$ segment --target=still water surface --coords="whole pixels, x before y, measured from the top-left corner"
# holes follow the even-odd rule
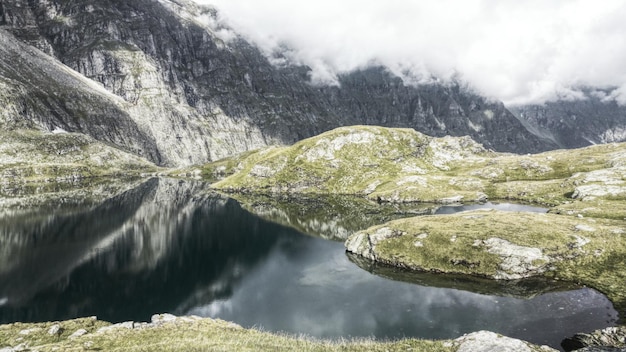
[[[613,325],[618,315],[604,295],[590,289],[572,289],[539,282],[510,285],[452,277],[408,273],[348,258],[342,242],[323,239],[265,219],[244,209],[237,201],[207,192],[204,184],[154,179],[106,201],[77,207],[49,207],[25,211],[5,211],[0,217],[0,322],[57,320],[92,315],[112,322],[149,320],[153,313],[193,314],[230,320],[245,326],[328,338],[351,337],[374,337],[378,339],[409,337],[432,338],[454,338],[468,332],[486,330],[557,347],[562,339],[575,333]],[[341,226],[336,211],[331,220],[320,217],[312,220],[302,213],[302,222],[321,224],[326,230]],[[446,207],[437,212],[446,213],[467,209]],[[496,205],[521,210],[542,211],[510,205]],[[282,214],[287,210],[273,209],[272,214]]]

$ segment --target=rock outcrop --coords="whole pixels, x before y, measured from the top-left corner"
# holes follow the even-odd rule
[[[352,234],[345,243],[347,251],[380,263],[420,271],[472,275],[501,280],[506,280],[536,277],[558,278],[586,284],[605,292],[612,300],[618,309],[623,309],[626,303],[621,283],[625,274],[623,270],[614,268],[624,264],[624,259],[618,259],[626,249],[623,240],[623,222],[598,219],[588,219],[549,214],[479,210],[447,215],[423,216],[396,220]]]
[[[279,194],[345,194],[360,195],[379,202],[401,203],[412,202],[432,202],[443,203],[486,200],[485,183],[476,177],[456,178],[446,174],[455,164],[473,165],[483,163],[494,154],[467,137],[432,138],[411,129],[397,129],[369,126],[353,126],[339,128],[299,142],[290,147],[270,148],[207,166],[209,173],[219,172],[226,162],[232,169],[222,171],[232,176],[214,184],[214,187],[226,190]]]
[[[511,338],[487,331],[480,331],[465,335],[455,340],[454,341],[454,345],[458,347],[457,352],[530,352],[537,351],[553,352],[557,351],[547,346],[537,347],[521,340]]]
[[[225,190],[273,194],[345,194],[360,195],[379,202],[399,203],[420,202],[454,203],[492,199],[512,199],[560,207],[553,212],[569,212],[573,206],[581,211],[596,201],[617,201],[626,195],[626,144],[606,144],[574,150],[562,150],[523,156],[492,152],[467,137],[432,138],[410,129],[392,129],[370,126],[351,126],[339,128],[299,142],[291,146],[267,148],[206,165],[196,171],[213,180],[223,178],[213,186]],[[600,217],[626,218],[626,212],[618,208]]]
[[[564,340],[561,345],[567,351],[626,351],[626,327],[621,326],[619,327],[611,327],[604,329],[595,331],[591,333],[580,333]]]

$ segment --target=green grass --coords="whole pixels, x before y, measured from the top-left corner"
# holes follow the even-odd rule
[[[47,330],[55,323],[11,324],[0,326],[0,347],[26,344],[30,350],[47,351],[224,351],[403,351],[448,352],[455,351],[453,347],[445,345],[445,341],[434,341],[411,339],[388,342],[379,342],[365,339],[334,342],[280,334],[274,334],[251,329],[244,329],[233,323],[210,319],[189,319],[185,321],[179,320],[153,327],[129,329],[121,328],[102,333],[96,332],[99,328],[111,325],[105,322],[87,318],[67,321],[59,323],[63,329],[61,336],[50,336]],[[68,337],[78,329],[86,329],[88,333],[80,337],[71,339]],[[27,335],[19,333],[27,329],[37,329]]]
[[[589,201],[572,201],[563,203],[548,210],[552,213],[563,215],[577,216],[579,215],[585,217],[608,219],[626,221],[626,199],[615,199],[611,197],[606,197],[603,199],[596,199]]]
[[[439,202],[452,197],[461,197],[465,202],[481,199],[486,194],[491,200],[512,200],[554,206],[570,203],[573,192],[589,172],[609,169],[623,160],[626,144],[601,145],[575,150],[560,150],[533,155],[518,155],[489,152],[477,144],[463,138],[431,138],[409,129],[392,129],[370,126],[351,126],[337,129],[299,142],[289,147],[274,147],[248,153],[203,166],[204,175],[216,175],[216,170],[222,170],[223,179],[213,185],[217,189],[265,194],[347,194],[365,196],[373,200],[393,202]]]
[[[452,184],[452,177],[448,177],[428,159],[437,154],[430,138],[410,129],[388,129],[370,126],[353,126],[337,129],[297,143],[290,147],[274,147],[221,161],[203,167],[210,174],[215,174],[214,169],[234,170],[230,176],[214,184],[215,188],[233,191],[251,191],[257,193],[280,194],[345,194],[362,195],[369,194],[372,199],[399,198],[404,201],[416,201],[425,202],[436,201],[440,198],[462,195],[470,199],[475,199],[477,195],[476,183],[483,189],[480,179],[472,178],[471,182],[460,182],[456,185]],[[406,176],[412,176],[416,173],[431,175],[429,185],[406,181]],[[444,141],[437,146],[442,149],[448,148]],[[471,159],[473,153],[467,152],[467,156]],[[439,174],[439,179],[432,178]]]

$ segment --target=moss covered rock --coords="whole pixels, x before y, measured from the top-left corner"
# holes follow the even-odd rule
[[[509,212],[493,210],[479,210],[448,215],[422,216],[392,221],[357,233],[348,238],[345,245],[348,251],[375,261],[416,270],[472,275],[496,279],[516,279],[539,276],[570,281],[594,287],[605,293],[619,307],[626,307],[624,284],[626,280],[626,230],[622,221],[569,217],[552,214]]]
[[[626,200],[626,143],[594,146],[577,150],[561,150],[532,155],[519,155],[491,152],[466,137],[433,138],[410,129],[395,129],[370,126],[350,126],[336,129],[287,147],[274,147],[244,154],[204,166],[201,173],[208,179],[223,178],[213,186],[228,191],[273,194],[344,194],[359,195],[381,202],[432,202],[445,203],[503,199],[537,203],[550,206],[565,205],[574,202],[593,202],[599,199]],[[601,217],[612,217],[606,213]]]
[[[494,154],[468,138],[431,138],[411,129],[395,129],[370,126],[354,126],[340,128],[297,143],[289,147],[277,147],[263,150],[238,158],[228,159],[206,167],[211,175],[220,173],[232,175],[213,185],[223,190],[278,194],[345,194],[360,195],[383,202],[453,202],[459,200],[477,200],[486,199],[484,192],[487,183],[479,178],[471,176],[459,178],[450,172],[457,163],[470,164],[481,164]]]

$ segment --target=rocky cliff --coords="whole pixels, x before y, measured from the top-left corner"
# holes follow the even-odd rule
[[[510,107],[510,111],[514,113],[528,128],[537,134],[552,140],[563,148],[576,148],[596,144],[620,142],[626,141],[626,106],[618,104],[615,100],[606,98],[612,93],[610,89],[602,90],[587,88],[582,90],[584,98],[576,100],[559,100],[541,105],[531,105]]]
[[[4,44],[0,65],[1,100],[14,108],[3,111],[1,122],[6,125],[25,124],[49,130],[57,128],[86,134],[142,156],[160,165],[176,166],[201,163],[270,144],[291,143],[342,125],[368,124],[398,127],[411,127],[430,135],[469,135],[489,148],[502,151],[533,152],[557,147],[552,141],[532,135],[501,103],[488,100],[457,83],[409,86],[383,68],[377,67],[339,76],[340,86],[317,87],[310,84],[307,67],[289,65],[275,66],[254,46],[244,40],[219,20],[215,9],[201,6],[186,0],[155,0],[121,1],[1,0],[0,5],[0,37]]]

